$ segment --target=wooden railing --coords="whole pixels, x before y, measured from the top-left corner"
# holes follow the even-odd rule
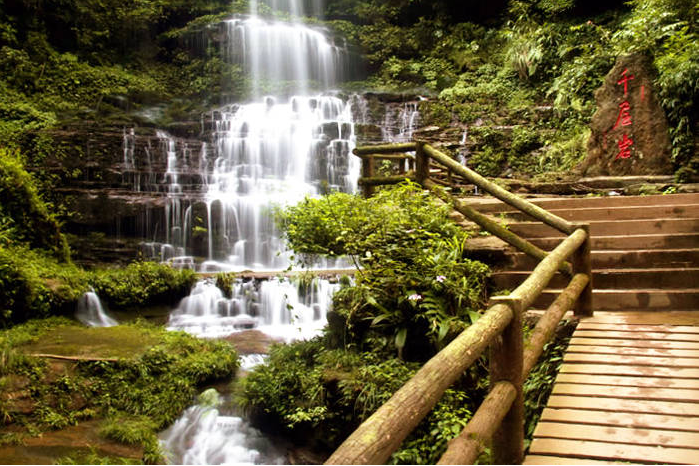
[[[509,192],[460,164],[428,144],[417,142],[356,148],[354,153],[363,159],[362,177],[359,181],[366,195],[371,195],[375,186],[397,183],[408,178],[421,184],[482,228],[499,237],[516,248],[540,261],[529,277],[509,295],[491,298],[491,305],[480,318],[431,359],[383,405],[353,432],[331,456],[325,464],[383,464],[439,400],[443,394],[486,349],[490,347],[490,392],[461,433],[450,442],[438,464],[472,464],[487,445],[492,445],[495,464],[516,464],[521,462],[523,455],[524,432],[523,383],[567,310],[574,307],[576,316],[592,315],[592,294],[589,225],[569,222]],[[476,211],[441,188],[431,174],[447,170],[447,184],[457,176],[510,205],[568,235],[552,252],[544,251]],[[525,344],[522,330],[523,316],[552,278],[559,271],[571,277],[567,286],[545,312]],[[374,162],[380,160],[407,160],[408,170],[394,176],[375,177]],[[415,155],[401,153],[414,150]]]

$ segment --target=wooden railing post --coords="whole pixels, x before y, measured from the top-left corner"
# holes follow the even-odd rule
[[[508,381],[516,388],[516,396],[508,412],[493,437],[492,448],[494,464],[520,464],[523,458],[524,444],[524,419],[523,382],[522,372],[523,364],[523,314],[525,310],[522,299],[508,296],[492,298],[491,304],[507,304],[513,312],[513,318],[503,332],[500,338],[496,339],[490,346],[490,382],[491,390],[499,381]]]
[[[374,176],[374,157],[370,155],[370,156],[362,158],[362,178],[370,178]],[[366,198],[371,197],[374,193],[374,186],[366,183],[363,187],[363,193]]]
[[[582,229],[587,233],[587,237],[580,247],[576,250],[571,259],[574,274],[582,273],[587,275],[589,279],[588,283],[579,296],[575,306],[574,314],[580,317],[593,315],[592,272],[591,247],[590,225],[585,223],[576,223],[575,225],[578,229]]]
[[[417,183],[422,184],[429,178],[429,158],[425,152],[424,147],[426,143],[423,141],[416,141],[416,160],[415,164],[416,178]]]

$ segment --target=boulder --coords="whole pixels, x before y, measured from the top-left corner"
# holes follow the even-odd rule
[[[588,155],[581,165],[582,173],[588,176],[613,175],[656,175],[671,174],[673,170],[671,159],[671,147],[666,116],[657,99],[654,84],[655,72],[651,59],[644,55],[634,54],[620,56],[600,87],[595,93],[598,108],[591,121],[591,134],[588,144]]]

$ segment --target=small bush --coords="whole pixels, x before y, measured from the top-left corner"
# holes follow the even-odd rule
[[[98,295],[112,306],[124,308],[158,304],[170,304],[178,301],[189,292],[196,279],[196,274],[190,269],[178,270],[166,265],[153,262],[135,262],[123,268],[98,270],[93,273],[90,281]]]
[[[25,244],[33,248],[44,249],[49,252],[60,260],[65,261],[69,259],[69,249],[65,238],[60,231],[59,224],[39,195],[34,181],[24,168],[17,152],[11,152],[0,146],[0,218],[3,218],[12,231],[11,239],[17,242]]]

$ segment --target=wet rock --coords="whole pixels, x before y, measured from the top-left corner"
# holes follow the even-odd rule
[[[241,332],[235,333],[224,338],[227,341],[233,345],[240,354],[267,354],[269,351],[269,347],[272,343],[281,342],[257,330],[247,330]]]

